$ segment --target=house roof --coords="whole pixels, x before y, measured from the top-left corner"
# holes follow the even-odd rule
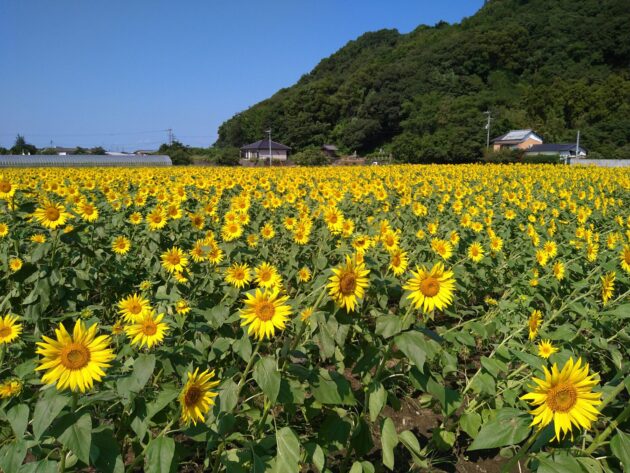
[[[4,155],[0,156],[0,167],[88,167],[111,166],[125,167],[128,166],[170,166],[172,163],[170,157],[166,155],[120,155],[116,156],[108,155],[58,155]]]
[[[523,129],[521,130],[512,130],[505,134],[495,138],[491,141],[496,142],[498,141],[503,142],[510,142],[510,144],[514,144],[519,143],[527,139],[531,133],[538,138],[541,138],[530,129]]]
[[[269,139],[264,139],[266,140],[261,140],[241,147],[241,150],[269,150]],[[271,150],[291,150],[290,147],[280,143],[274,142],[272,139],[271,144]]]
[[[337,146],[330,144],[324,144],[323,146],[322,144],[322,149],[330,151],[338,151],[338,150]]]
[[[565,143],[559,144],[550,143],[546,144],[535,145],[528,149],[527,153],[552,152],[574,151],[576,147],[576,143]],[[586,149],[580,146],[578,151],[586,152]]]

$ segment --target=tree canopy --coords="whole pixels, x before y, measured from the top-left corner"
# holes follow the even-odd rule
[[[627,156],[630,143],[630,11],[627,0],[490,0],[477,14],[453,25],[442,22],[432,27],[422,25],[407,35],[389,29],[367,33],[324,60],[292,87],[280,90],[275,95],[226,121],[219,128],[218,146],[238,146],[260,139],[263,130],[272,127],[278,140],[298,150],[330,142],[335,143],[345,152],[369,153],[382,147],[399,160],[413,162],[459,162],[482,157],[486,136],[484,111],[490,110],[493,116],[492,135],[496,136],[511,129],[533,128],[548,142],[574,142],[577,129],[581,129],[582,143],[587,149],[607,157]]]

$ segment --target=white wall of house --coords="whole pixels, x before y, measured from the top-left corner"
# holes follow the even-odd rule
[[[258,150],[260,151],[252,150],[246,150],[245,153],[245,159],[256,159],[257,157],[262,160],[270,158],[269,150]],[[272,150],[272,159],[277,160],[287,160],[287,150]]]

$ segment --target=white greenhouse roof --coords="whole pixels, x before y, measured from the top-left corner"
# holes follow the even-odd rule
[[[115,167],[138,166],[171,166],[172,164],[170,157],[166,155],[126,155],[122,156],[102,155],[0,155],[0,167],[88,167],[111,166]]]

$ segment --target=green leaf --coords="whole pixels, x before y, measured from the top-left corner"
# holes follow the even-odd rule
[[[304,445],[306,453],[307,463],[313,464],[321,473],[324,469],[325,463],[325,455],[323,450],[321,446],[316,443],[311,442]]]
[[[29,412],[29,407],[25,404],[20,404],[13,407],[6,412],[6,417],[10,424],[14,432],[17,439],[21,439],[24,435],[28,424]]]
[[[555,454],[541,455],[537,457],[538,465],[537,473],[574,473],[582,471],[579,463],[573,456],[562,452]]]
[[[362,473],[363,471],[363,469],[361,463],[357,461],[355,461],[352,466],[349,473]]]
[[[238,386],[233,380],[229,379],[221,384],[221,389],[219,392],[219,406],[222,412],[231,412],[236,406],[238,402],[237,394]]]
[[[70,449],[84,464],[89,464],[89,457],[91,444],[92,428],[92,421],[89,413],[86,412],[81,415],[75,414],[68,414],[62,417],[59,422],[54,428],[55,432],[60,432],[57,437],[61,444]]]
[[[43,461],[28,463],[23,465],[19,468],[18,473],[58,473],[58,463],[53,461],[41,460]]]
[[[402,329],[402,321],[400,316],[392,315],[385,315],[377,318],[375,330],[376,334],[381,336],[385,338],[389,338],[400,333]]]
[[[233,348],[234,352],[238,354],[245,362],[248,362],[251,356],[252,352],[252,346],[250,338],[247,334],[245,331],[242,338],[233,342]]]
[[[155,355],[151,354],[142,354],[134,361],[133,371],[130,375],[120,379],[117,382],[117,389],[119,394],[124,397],[128,397],[130,392],[139,393],[144,387],[153,373],[155,366]]]
[[[619,430],[618,429],[616,435],[611,439],[610,444],[611,450],[613,454],[617,457],[624,466],[625,470],[630,471],[630,435],[627,434]]]
[[[577,460],[584,473],[603,473],[603,469],[599,462],[596,459],[588,457],[576,457]]]
[[[180,392],[180,389],[173,386],[166,386],[162,388],[155,400],[147,405],[146,412],[146,419],[149,420],[163,409],[172,401],[177,398]]]
[[[145,457],[146,473],[170,473],[174,457],[175,447],[175,443],[173,439],[169,437],[161,436],[150,440]]]
[[[460,428],[467,434],[474,439],[477,435],[481,426],[481,416],[477,413],[468,413],[466,412],[460,417],[459,422]]]
[[[420,444],[416,437],[412,432],[407,430],[400,433],[398,437],[400,441],[410,453],[414,462],[418,467],[423,468],[428,468],[428,463],[425,458],[426,458],[426,452],[420,448]]]
[[[393,471],[395,462],[394,449],[399,441],[394,424],[391,418],[386,418],[383,422],[381,430],[381,436],[382,452],[383,464]]]
[[[288,427],[285,427],[276,432],[277,454],[275,464],[274,473],[294,473],[299,471],[300,448],[299,439],[292,429]]]
[[[329,371],[321,368],[316,382],[312,389],[313,397],[322,404],[345,405],[356,405],[356,400],[351,389],[350,383],[341,375],[334,371]]]
[[[9,472],[17,471],[22,464],[26,456],[28,450],[28,446],[25,440],[18,438],[18,439],[3,446],[0,450],[0,471]]]
[[[434,443],[440,451],[447,451],[451,450],[455,442],[456,438],[455,433],[449,431],[441,428],[436,428],[432,433],[432,439]]]
[[[124,473],[124,465],[119,446],[114,438],[114,434],[111,428],[106,427],[92,433],[92,442],[90,450],[90,456],[91,464],[96,468],[99,473]]]
[[[530,432],[531,417],[518,409],[508,408],[503,408],[497,412],[496,417],[483,425],[480,431],[467,451],[471,451],[494,448],[518,444],[527,438]]]
[[[35,407],[32,424],[34,439],[39,440],[41,436],[68,403],[70,398],[59,393],[54,387],[41,390],[39,399]]]
[[[387,396],[387,392],[384,387],[381,383],[371,383],[368,390],[369,396],[369,407],[370,419],[373,423],[378,417],[381,411],[386,404]]]
[[[394,338],[396,345],[419,370],[422,370],[426,359],[425,340],[424,335],[419,332],[411,331],[400,334]]]
[[[280,389],[281,377],[280,373],[277,369],[276,360],[271,357],[265,357],[258,360],[254,367],[252,375],[254,379],[272,404],[276,402]]]

